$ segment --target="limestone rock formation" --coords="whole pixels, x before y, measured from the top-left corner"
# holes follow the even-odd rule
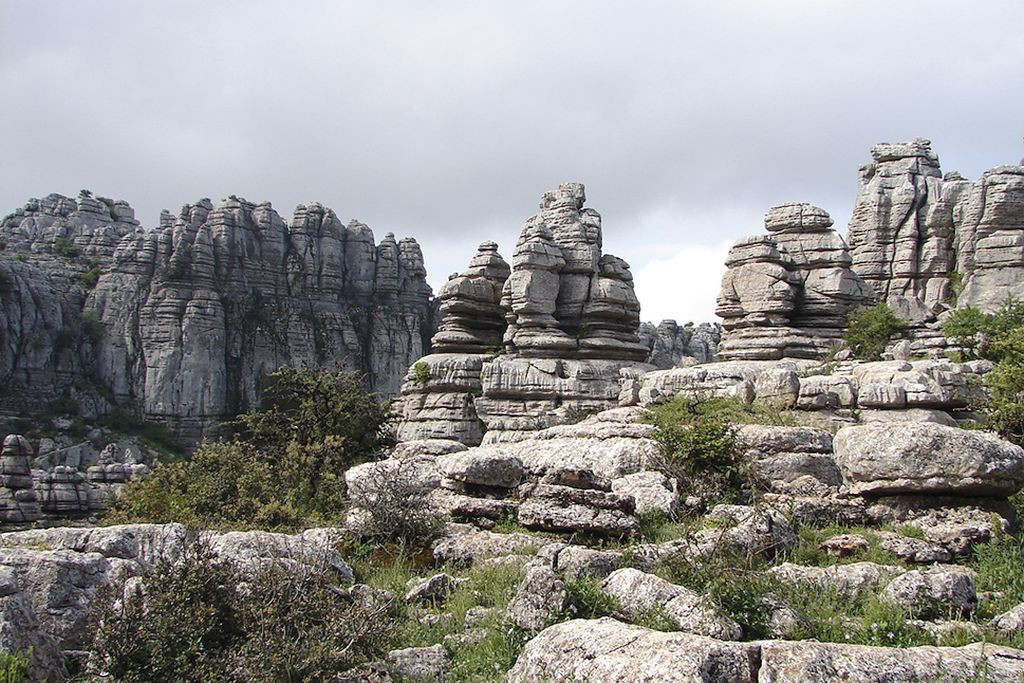
[[[721,337],[721,326],[715,323],[686,324],[681,326],[674,320],[662,320],[657,326],[647,322],[641,323],[638,333],[641,343],[650,350],[646,362],[661,370],[688,364],[709,362],[714,357]]]
[[[34,488],[29,461],[31,449],[25,438],[19,435],[9,435],[3,441],[2,453],[0,451],[0,522],[22,523],[35,521],[40,517],[41,511]]]
[[[0,330],[0,378],[23,390],[8,393],[25,409],[25,396],[42,405],[65,393],[82,403],[81,387],[90,387],[100,405],[92,413],[110,409],[102,393],[149,420],[161,421],[186,438],[196,439],[218,422],[257,403],[262,375],[285,364],[363,372],[373,390],[394,395],[409,364],[425,352],[432,327],[432,307],[420,248],[413,239],[396,240],[390,233],[377,245],[369,228],[358,222],[342,224],[333,211],[315,203],[298,207],[289,226],[268,203],[254,204],[233,196],[215,206],[207,199],[185,206],[176,218],[164,211],[158,229],[141,229],[127,204],[82,195],[76,201],[56,195],[32,202],[0,222],[0,238],[7,243],[0,257]]]
[[[1008,297],[1024,294],[1024,166],[1000,166],[985,172],[978,181],[965,180],[956,172],[941,174],[938,157],[928,140],[919,138],[909,143],[881,143],[871,148],[872,162],[860,168],[860,186],[847,236],[856,271],[873,287],[879,299],[887,302],[899,315],[917,324],[932,319],[946,305],[972,305],[992,313]]]
[[[441,320],[433,341],[435,353],[421,359],[406,375],[396,407],[399,441],[449,437],[470,445],[516,440],[538,430],[565,422],[582,412],[608,409],[617,403],[622,373],[638,373],[651,367],[643,363],[652,350],[638,339],[639,309],[627,263],[601,251],[601,226],[598,212],[584,207],[584,186],[570,182],[543,196],[539,212],[527,220],[514,251],[510,270],[490,242],[483,243],[466,272],[452,278],[439,295]],[[493,345],[499,330],[505,353]]]
[[[872,290],[851,270],[851,258],[841,237],[831,229],[832,221],[826,211],[808,204],[784,204],[773,207],[765,216],[765,226],[770,234],[741,239],[733,246],[728,255],[716,312],[722,317],[724,330],[717,357],[722,360],[743,359],[814,358],[823,354],[840,339],[848,312],[873,300]]]

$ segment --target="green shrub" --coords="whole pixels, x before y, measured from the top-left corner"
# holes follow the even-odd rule
[[[125,410],[117,409],[103,415],[97,420],[98,424],[125,435],[137,437],[149,447],[158,452],[165,461],[180,460],[184,454],[184,449],[182,444],[166,426],[160,423],[141,420]]]
[[[978,407],[984,416],[983,426],[998,432],[1002,437],[1019,445],[1024,444],[1024,302],[1009,298],[996,314],[986,314],[970,307],[956,310],[943,325],[943,332],[963,349],[962,354],[968,358],[982,358],[995,362],[995,368],[983,378],[990,396],[985,404]]]
[[[750,420],[761,410],[771,413],[770,409],[748,406],[738,400],[718,398],[704,401],[678,396],[665,403],[653,406],[648,411],[644,419],[657,427],[653,437],[659,443],[661,454],[660,469],[668,476],[677,478],[683,490],[689,491],[713,501],[743,501],[746,481],[746,465],[736,448],[734,423]]]
[[[211,556],[201,541],[191,546],[182,560],[161,564],[143,578],[143,590],[135,590],[130,584],[102,595],[94,602],[98,627],[93,641],[90,674],[122,681],[193,681],[264,680],[271,681],[328,680],[337,672],[384,654],[388,636],[393,624],[385,611],[364,609],[344,599],[333,583],[327,567],[291,565],[268,565],[246,573]]]
[[[364,390],[358,376],[282,369],[270,375],[271,383],[264,393],[264,408],[244,413],[231,425],[239,431],[234,440],[202,444],[188,460],[158,464],[148,479],[130,481],[111,508],[110,521],[129,522],[191,522],[201,526],[297,528],[316,521],[339,520],[345,509],[344,472],[351,466],[372,458],[391,441],[385,425],[386,408]]]
[[[423,388],[427,386],[430,380],[430,366],[425,362],[420,361],[413,365],[413,374],[415,383],[420,387]]]
[[[602,581],[588,576],[583,576],[577,579],[565,582],[567,592],[569,596],[569,609],[571,618],[578,618],[593,619],[613,615],[621,610],[621,606],[615,598],[602,591]]]
[[[30,661],[32,654],[32,649],[30,648],[23,652],[16,652],[0,651],[0,683],[29,683],[31,680],[29,673]]]
[[[292,440],[303,446],[323,444],[328,437],[337,437],[345,450],[344,459],[350,464],[356,464],[373,458],[380,450],[394,444],[387,426],[387,407],[380,402],[379,397],[366,391],[361,377],[354,373],[324,373],[283,367],[267,375],[260,408],[244,413],[230,424],[245,443],[264,450],[283,451]]]
[[[66,258],[74,258],[81,254],[79,250],[72,242],[65,238],[58,237],[53,240],[52,248],[53,253]]]
[[[892,337],[906,328],[906,322],[895,315],[885,302],[880,302],[869,308],[861,308],[850,313],[847,318],[847,328],[844,333],[844,338],[856,358],[870,361],[879,360]]]
[[[98,311],[94,309],[84,309],[80,315],[80,325],[82,333],[90,340],[95,343],[101,339],[104,331],[104,326],[100,318]]]
[[[89,263],[89,268],[82,276],[80,280],[83,286],[89,289],[93,289],[95,287],[102,272],[102,264],[100,260],[94,259]]]

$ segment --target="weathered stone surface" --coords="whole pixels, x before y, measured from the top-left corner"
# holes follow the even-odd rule
[[[674,479],[670,479],[660,472],[654,471],[643,471],[627,475],[616,479],[611,482],[611,488],[615,493],[631,496],[635,502],[635,510],[637,514],[641,515],[654,511],[659,511],[670,517],[678,511],[679,505],[679,493]]]
[[[432,353],[485,353],[500,349],[505,325],[504,317],[499,305],[503,286],[511,271],[509,266],[498,252],[498,244],[487,241],[481,243],[467,270],[450,278],[437,294],[441,319],[437,331],[431,340]]]
[[[869,562],[859,562],[850,564],[821,567],[802,566],[787,562],[769,569],[769,573],[777,579],[789,583],[806,584],[817,588],[834,590],[841,594],[853,597],[863,590],[880,588],[896,577],[901,575],[907,571],[900,567]]]
[[[568,593],[564,584],[549,566],[541,564],[535,564],[527,568],[524,580],[516,594],[508,604],[506,612],[508,619],[514,624],[525,630],[536,633],[545,627],[568,604]]]
[[[980,643],[959,647],[923,647],[895,648],[802,641],[762,641],[760,645],[760,667],[756,680],[768,683],[802,683],[810,681],[844,680],[862,683],[928,683],[932,681],[973,681],[982,678],[993,683],[1010,683],[1019,679],[1024,672],[1024,652]]]
[[[443,683],[447,678],[451,657],[442,645],[438,644],[428,647],[416,647],[390,651],[386,658],[388,670],[391,674],[416,683]]]
[[[1007,634],[1014,634],[1024,632],[1024,602],[996,616],[990,621],[989,626],[994,629]]]
[[[486,443],[532,438],[534,431],[572,421],[582,414],[614,408],[619,402],[621,372],[626,368],[651,369],[647,366],[617,360],[597,359],[516,358],[502,356],[488,363],[482,368],[481,379],[483,396],[475,400],[475,410],[487,428]]]
[[[884,424],[871,424],[844,428],[835,436],[835,459],[850,490],[855,493],[876,495],[898,493],[949,493],[999,496],[1012,494],[1024,486],[1024,450],[989,434],[928,423],[909,423],[896,430]]]
[[[784,515],[771,507],[758,508],[747,506],[719,504],[715,506],[705,518],[708,525],[680,539],[659,543],[640,543],[633,548],[640,568],[651,572],[663,559],[670,557],[681,557],[692,562],[701,561],[716,554],[761,555],[771,557],[792,547],[796,540],[795,532]]]
[[[530,529],[559,532],[576,532],[610,537],[629,536],[639,533],[639,525],[633,514],[635,510],[635,503],[632,497],[609,492],[596,488],[579,488],[572,486],[540,483],[522,486],[519,495],[523,500],[519,505],[517,514],[519,522]]]
[[[34,488],[29,462],[32,451],[28,442],[22,435],[9,435],[4,438],[0,459],[0,522],[20,523],[36,521],[41,516],[41,510]]]
[[[544,537],[520,533],[499,533],[478,529],[465,524],[450,524],[445,527],[444,533],[433,543],[432,548],[435,559],[440,563],[450,562],[457,565],[469,565],[485,559],[524,554],[531,554],[553,541]]]
[[[126,578],[144,575],[160,562],[176,562],[194,541],[180,524],[148,525],[144,524],[93,528],[52,528],[8,533],[0,536],[0,650],[19,651],[30,645],[34,648],[34,676],[57,679],[63,669],[63,651],[85,649],[90,642],[94,626],[89,605],[99,589]],[[337,530],[320,529],[292,535],[263,532],[200,532],[201,539],[214,555],[245,571],[271,563],[285,568],[302,565],[333,569],[339,581],[351,581],[353,572],[333,548]]]
[[[717,356],[720,360],[745,359],[815,358],[839,341],[848,312],[873,301],[873,293],[851,268],[851,259],[843,239],[830,229],[832,221],[825,210],[806,204],[784,204],[771,208],[765,217],[765,226],[770,235],[746,237],[735,244],[728,255],[716,312],[723,320],[723,333]],[[784,400],[788,408],[791,393],[795,402],[796,388],[776,377],[771,395],[774,401]]]
[[[879,544],[882,549],[890,552],[904,562],[922,564],[929,564],[939,562],[948,562],[952,560],[953,554],[949,549],[937,543],[921,539],[913,538],[890,532],[879,531],[878,535],[881,539]]]
[[[870,545],[869,541],[864,537],[858,534],[842,534],[831,537],[822,542],[819,547],[830,555],[841,558],[851,556],[865,551],[869,549]]]
[[[537,554],[537,558],[545,562],[555,571],[567,579],[574,580],[584,577],[603,579],[617,569],[624,559],[623,554],[617,551],[604,551],[563,543],[553,543],[541,549]]]
[[[493,447],[479,447],[462,452],[442,456],[437,459],[437,464],[443,475],[463,483],[508,489],[518,486],[523,476],[524,470],[522,461],[517,457]]]
[[[595,620],[573,620],[549,627],[529,642],[508,675],[508,683],[534,683],[538,681],[587,681],[591,683],[618,683],[622,681],[657,681],[667,683],[747,683],[756,680],[758,649],[757,644],[726,642],[688,633],[664,633],[622,623],[610,618]]]
[[[392,406],[397,418],[396,437],[400,442],[426,440],[452,440],[467,445],[476,445],[481,442],[485,428],[476,411],[473,400],[482,393],[480,374],[488,355],[467,354],[431,354],[421,358],[409,368],[401,387],[401,395]]]
[[[873,287],[879,299],[887,302],[902,318],[918,321],[927,319],[936,305],[946,298],[954,259],[953,246],[953,211],[960,194],[969,191],[970,183],[963,181],[943,183],[937,155],[932,151],[928,140],[917,139],[909,143],[881,143],[871,148],[872,162],[860,168],[860,186],[849,227],[849,240],[854,270]]]
[[[909,571],[891,581],[879,596],[887,602],[908,609],[919,616],[930,617],[968,616],[976,610],[978,603],[977,591],[971,574],[961,570],[937,567],[929,569]]]
[[[996,535],[1009,532],[1016,517],[1014,509],[1006,499],[987,497],[970,498],[932,495],[897,495],[881,497],[872,501],[870,506],[865,509],[862,522],[878,525],[887,524],[904,524],[921,530],[926,540],[940,545],[955,554],[964,554],[975,544],[987,542]]]
[[[714,357],[721,335],[721,326],[714,323],[686,324],[681,326],[674,320],[663,320],[656,326],[648,322],[641,323],[638,332],[640,343],[650,350],[646,362],[659,369],[666,369],[692,363],[702,363],[710,361]]]
[[[986,172],[973,185],[962,207],[962,222],[958,224],[956,233],[958,264],[964,274],[964,289],[957,301],[958,306],[970,305],[988,312],[995,312],[1009,296],[1024,299],[1024,165],[997,167]]]
[[[601,590],[617,601],[626,615],[632,620],[651,614],[655,610],[660,610],[679,630],[720,639],[733,640],[740,638],[742,631],[739,625],[720,612],[709,599],[681,586],[673,584],[652,574],[648,574],[632,568],[623,568],[613,572],[602,583]]]
[[[412,579],[407,587],[407,591],[403,599],[407,603],[411,604],[430,603],[442,604],[458,586],[458,579],[446,573],[440,573],[424,579]]]

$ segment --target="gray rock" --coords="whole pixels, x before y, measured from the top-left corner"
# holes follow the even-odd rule
[[[950,493],[1001,496],[1012,494],[1024,486],[1024,449],[989,434],[928,423],[909,423],[896,430],[884,424],[871,424],[841,429],[835,439],[835,459],[851,492],[861,494],[920,493]]]
[[[980,678],[996,683],[1007,683],[1018,680],[1024,671],[1024,652],[980,643],[959,647],[921,647],[895,648],[806,641],[764,641],[760,644],[760,667],[757,680],[775,683],[802,683],[807,681],[846,680],[862,683],[924,683],[932,681],[972,681]]]
[[[743,633],[739,625],[720,612],[709,599],[681,586],[673,584],[652,574],[648,574],[632,568],[624,568],[612,572],[602,583],[602,592],[616,600],[629,619],[643,618],[656,610],[669,620],[680,630],[726,640],[737,640]]]
[[[670,517],[677,513],[679,506],[679,494],[675,480],[670,479],[660,472],[654,471],[644,471],[627,475],[616,479],[611,482],[611,488],[613,492],[633,497],[635,504],[635,512],[640,515],[655,511],[659,511]]]
[[[802,584],[823,589],[830,589],[847,596],[854,597],[865,589],[873,590],[881,587],[907,571],[900,567],[866,562],[820,567],[814,567],[798,565],[787,562],[768,569],[769,574],[785,583]]]
[[[624,561],[623,553],[616,551],[605,551],[592,549],[581,546],[562,543],[553,543],[540,550],[537,555],[537,559],[546,563],[555,571],[567,579],[576,580],[585,577],[603,579],[617,569]]]
[[[531,554],[553,541],[545,537],[521,533],[498,533],[479,529],[463,524],[448,524],[440,538],[433,543],[432,548],[435,559],[439,562],[466,566],[485,559],[516,555]]]
[[[947,548],[937,543],[921,539],[913,538],[890,532],[877,532],[881,539],[879,544],[881,548],[893,554],[900,559],[907,563],[928,564],[939,562],[950,562],[953,558],[953,553]]]
[[[447,679],[450,666],[450,656],[442,645],[438,644],[428,647],[416,647],[389,651],[386,657],[389,672],[394,676],[419,683],[442,683]]]
[[[1016,634],[1024,631],[1024,602],[994,617],[989,623],[989,627],[1006,634]]]
[[[440,573],[424,579],[412,579],[407,586],[407,591],[403,599],[407,604],[439,604],[444,602],[459,585],[458,579],[446,573]]]
[[[595,620],[573,620],[549,627],[529,642],[506,678],[511,683],[533,683],[539,681],[587,681],[591,683],[617,683],[621,681],[654,681],[673,683],[700,681],[704,683],[745,683],[757,679],[759,645],[751,643],[725,642],[697,635],[679,632],[665,633],[622,623],[610,618]]]
[[[29,462],[32,451],[28,442],[22,435],[8,435],[3,441],[2,451],[0,451],[0,522],[21,523],[36,521],[41,515],[41,509],[34,488]]]
[[[539,563],[527,567],[525,578],[516,594],[508,604],[506,611],[509,621],[525,630],[536,633],[549,624],[568,604],[568,593],[563,582],[559,579],[550,567]]]
[[[968,616],[977,609],[978,599],[974,581],[970,573],[960,570],[937,567],[925,570],[911,570],[896,578],[887,585],[879,596],[884,600],[912,611],[921,616],[932,616],[947,617],[951,615]]]
[[[490,447],[479,447],[462,452],[445,455],[438,458],[437,465],[445,476],[464,483],[510,489],[519,485],[524,471],[522,461],[515,456]]]

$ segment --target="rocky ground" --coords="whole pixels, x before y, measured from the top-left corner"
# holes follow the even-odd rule
[[[326,565],[349,600],[385,601],[398,614],[388,653],[343,680],[507,680],[898,681],[967,680],[1020,681],[1024,668],[1024,614],[1023,547],[1015,539],[1015,512],[1007,498],[1024,486],[1024,450],[988,435],[932,422],[851,424],[835,430],[796,425],[743,425],[735,435],[751,476],[744,504],[713,504],[682,493],[657,467],[660,450],[642,409],[625,406],[515,442],[474,448],[428,441],[402,444],[390,459],[351,470],[348,484],[356,505],[347,528],[311,530],[294,536],[259,532],[206,533],[206,541],[216,555],[248,568],[270,563]],[[31,646],[40,671],[58,672],[63,660],[87,657],[90,603],[102,585],[145,575],[162,561],[174,561],[194,539],[179,525],[132,525],[90,529],[61,528],[11,533],[2,536],[2,646],[18,650]],[[359,526],[374,509],[375,486],[408,485],[428,511],[449,518],[426,555],[359,546]]]

